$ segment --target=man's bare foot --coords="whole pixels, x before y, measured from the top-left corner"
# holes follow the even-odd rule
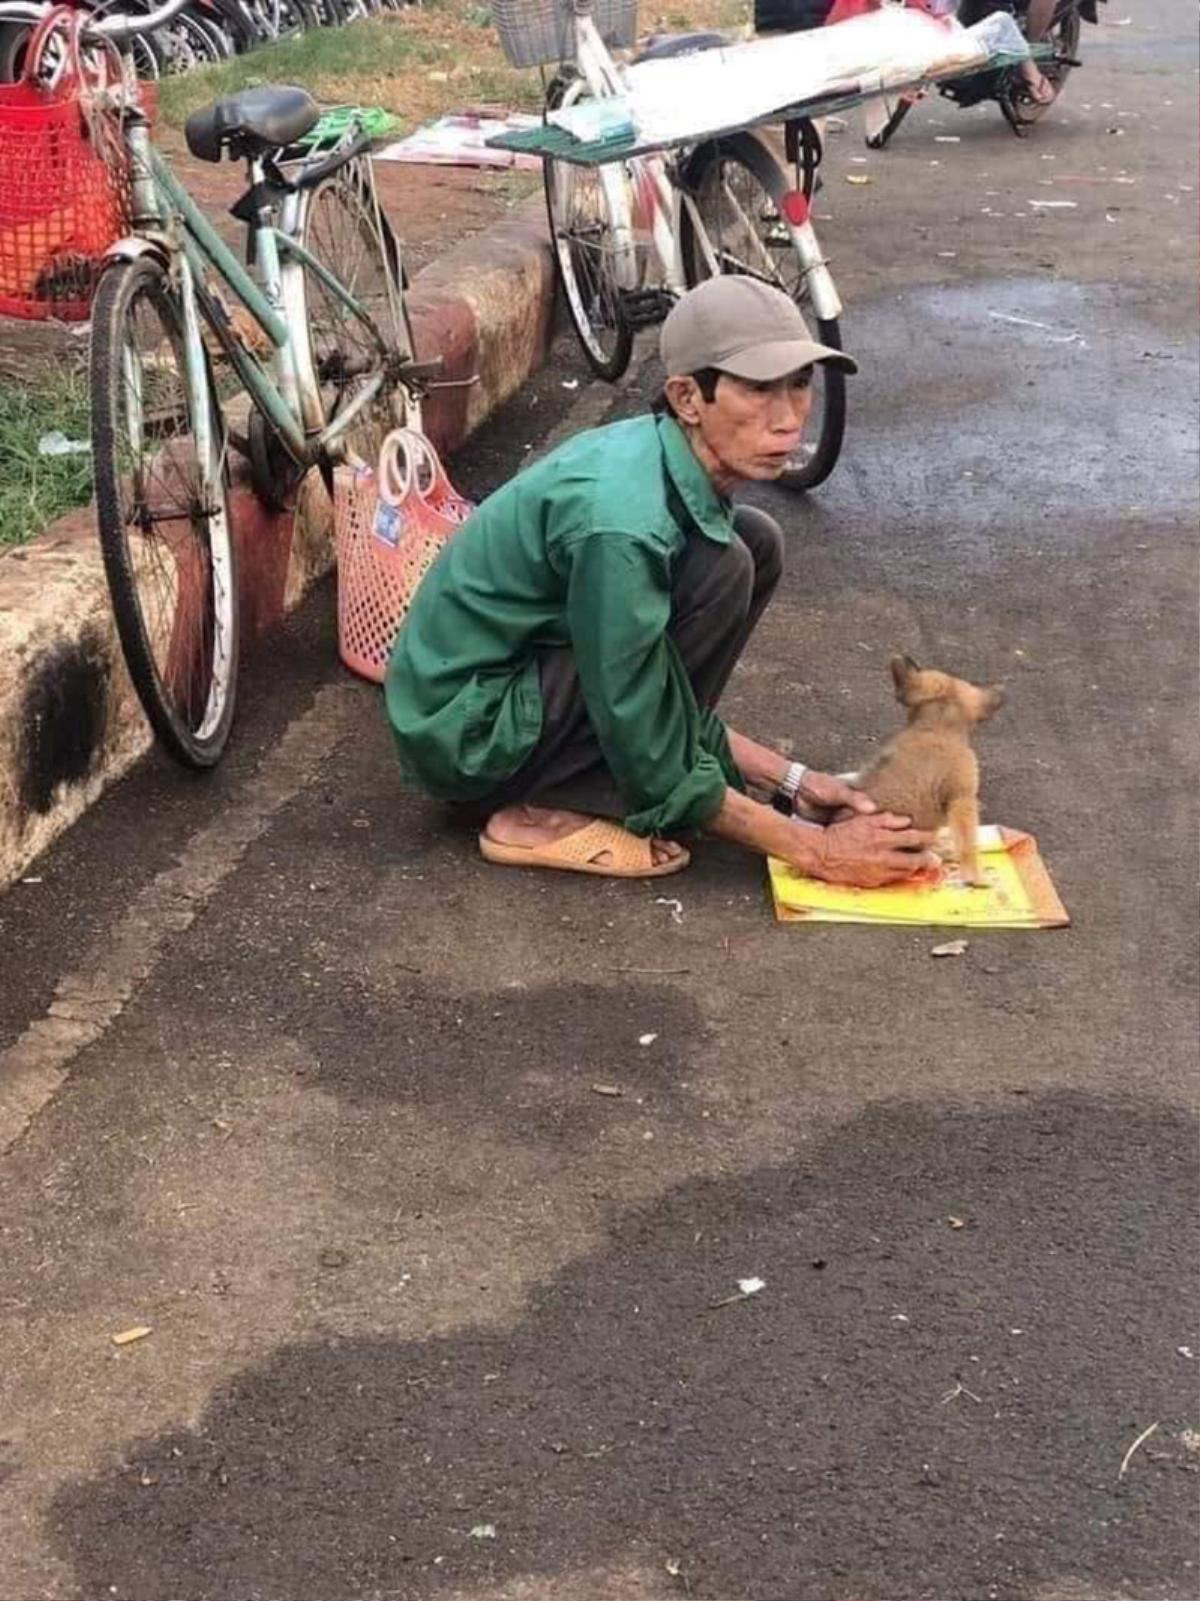
[[[573,811],[538,807],[529,805],[518,805],[504,808],[492,814],[486,825],[486,835],[498,843],[531,848],[555,842],[585,827],[594,820],[591,816]],[[651,841],[651,854],[656,867],[682,854],[682,847],[674,842],[656,838]],[[596,861],[601,862],[610,854],[603,851]]]
[[[1026,87],[1032,99],[1039,104],[1048,105],[1055,99],[1056,91],[1054,85],[1045,76],[1033,61],[1027,61],[1022,64],[1021,71]]]

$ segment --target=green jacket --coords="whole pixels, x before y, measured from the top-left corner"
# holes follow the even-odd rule
[[[570,646],[591,721],[609,767],[628,806],[627,827],[644,836],[703,824],[718,812],[726,787],[743,788],[723,725],[713,712],[698,707],[682,661],[669,635],[672,565],[690,537],[728,543],[733,535],[730,505],[718,495],[674,419],[642,416],[577,436],[500,488],[452,537],[423,580],[396,640],[384,685],[387,711],[405,772],[436,797],[461,801],[482,800],[521,766],[539,739],[542,719],[538,648]]]

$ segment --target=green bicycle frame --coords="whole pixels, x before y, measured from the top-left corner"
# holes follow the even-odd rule
[[[374,337],[383,355],[387,345],[371,317],[329,270],[287,232],[266,223],[254,227],[256,259],[260,265],[263,287],[254,281],[147,139],[146,145],[161,221],[174,217],[182,223],[181,248],[189,268],[190,285],[208,323],[218,337],[254,405],[266,417],[298,464],[310,467],[372,401],[385,381],[383,370],[370,377],[351,403],[326,427],[313,435],[304,429],[300,399],[301,386],[290,329],[282,310],[282,262],[293,261],[308,268]],[[274,349],[274,375],[231,329],[227,315],[205,285],[208,272],[213,271],[255,321]],[[255,184],[262,180],[261,162],[251,161],[251,179]],[[189,358],[200,359],[201,352],[189,349]]]

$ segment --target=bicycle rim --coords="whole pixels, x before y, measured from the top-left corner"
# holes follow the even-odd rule
[[[600,169],[547,160],[544,164],[544,181],[550,230],[569,314],[590,366],[603,378],[613,380],[626,370],[632,347],[632,328],[623,309],[615,270],[614,237],[609,205]]]
[[[308,368],[320,400],[320,423],[326,427],[351,405],[380,365],[413,357],[414,341],[403,293],[398,245],[386,220],[376,215],[372,187],[354,167],[347,167],[332,175],[308,193],[298,233],[301,245],[335,277],[370,318],[370,326],[352,313],[313,270],[300,266],[304,312],[297,361]],[[390,379],[349,430],[348,446],[370,459],[390,427],[420,425],[419,404],[398,381]]]
[[[220,420],[209,385],[210,447],[201,461],[187,384],[180,305],[160,264],[145,258],[111,267],[102,277],[93,309],[92,362],[93,447],[99,534],[120,640],[135,688],[156,734],[175,758],[192,767],[210,767],[222,753],[232,720],[237,668],[237,588]]]

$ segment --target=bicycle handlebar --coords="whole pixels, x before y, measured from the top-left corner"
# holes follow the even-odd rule
[[[183,10],[190,0],[165,0],[164,4],[141,15],[117,13],[96,20],[88,24],[87,32],[118,41],[130,39],[154,31],[171,20]],[[0,21],[24,21],[35,23],[41,21],[51,8],[48,4],[33,3],[29,0],[0,0]]]

